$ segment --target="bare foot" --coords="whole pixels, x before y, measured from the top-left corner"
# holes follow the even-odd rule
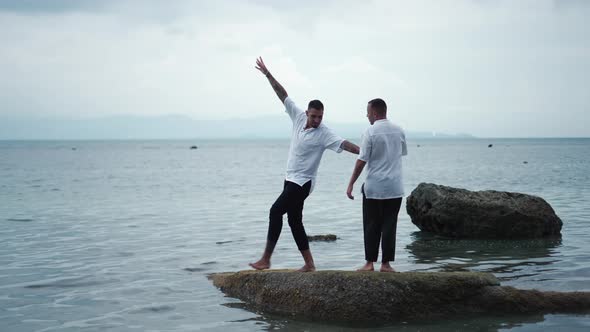
[[[380,270],[380,272],[396,272],[391,266],[389,263],[382,263]]]
[[[367,262],[364,266],[356,270],[359,271],[374,271],[374,266],[372,262]]]
[[[297,271],[300,272],[313,272],[317,269],[314,268],[316,267],[312,265],[307,265],[307,264],[305,265]]]
[[[262,270],[271,268],[270,267],[270,263],[269,261],[265,261],[261,259],[261,260],[258,261],[254,263],[248,263],[250,264],[248,265],[257,270]]]

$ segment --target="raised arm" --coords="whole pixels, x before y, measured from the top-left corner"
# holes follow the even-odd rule
[[[256,67],[260,72],[266,76],[273,89],[283,104],[288,95],[286,91],[281,85],[272,75],[267,68],[263,61],[261,57],[259,57],[256,61]]]

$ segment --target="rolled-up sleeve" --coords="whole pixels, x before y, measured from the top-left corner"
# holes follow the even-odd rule
[[[304,113],[301,109],[297,107],[294,101],[289,97],[287,97],[284,102],[285,107],[285,111],[290,117],[293,122],[295,122],[295,121],[300,114]]]
[[[363,134],[361,141],[360,150],[359,154],[358,159],[363,161],[368,162],[370,157],[371,153],[372,146],[371,137],[368,130]]]
[[[343,150],[341,146],[344,141],[345,140],[341,137],[335,134],[330,130],[326,130],[326,132],[324,136],[324,148],[329,149],[338,153],[342,152]]]

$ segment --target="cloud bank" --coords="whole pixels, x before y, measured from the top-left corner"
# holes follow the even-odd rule
[[[62,1],[0,1],[0,108],[0,116],[25,115],[86,118],[120,115],[150,116],[176,114],[202,120],[220,120],[281,114],[282,107],[264,78],[254,68],[255,57],[262,56],[273,73],[300,105],[305,106],[308,100],[318,98],[326,105],[326,118],[339,122],[364,122],[366,101],[380,96],[388,102],[391,118],[409,130],[442,130],[450,132],[468,132],[478,136],[590,136],[588,124],[590,105],[589,80],[590,64],[590,3],[585,1],[452,1],[313,1],[277,2],[268,0],[248,1]]]

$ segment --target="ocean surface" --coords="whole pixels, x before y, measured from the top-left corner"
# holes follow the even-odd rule
[[[377,331],[534,331],[539,330],[590,331],[590,315],[499,316],[352,326],[295,320],[248,310],[239,300],[226,297],[206,279],[209,273],[248,269],[247,263],[259,258],[265,242],[269,208],[282,190],[289,141],[285,140],[234,141],[160,141],[0,141],[0,331],[233,331],[298,330],[347,331],[367,329]],[[547,200],[564,222],[561,239],[509,241],[501,240],[451,240],[421,234],[406,214],[404,201],[399,219],[395,268],[401,271],[484,271],[494,273],[503,284],[521,288],[563,291],[590,290],[590,139],[472,139],[464,140],[410,140],[408,156],[403,160],[406,196],[422,181],[476,190],[493,189],[535,194]],[[356,157],[350,154],[325,151],[315,190],[305,203],[304,222],[308,235],[334,233],[341,239],[332,243],[310,243],[318,269],[355,269],[364,263],[360,199],[348,200],[344,192]],[[273,268],[298,268],[303,264],[286,223],[273,259]]]

